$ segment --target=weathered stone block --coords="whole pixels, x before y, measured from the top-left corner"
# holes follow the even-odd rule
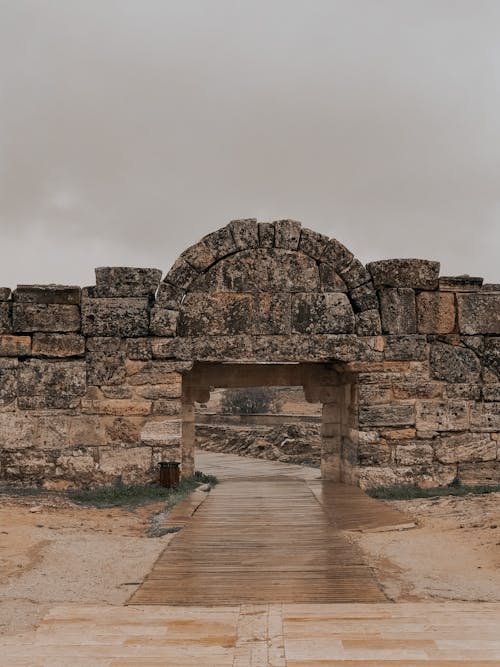
[[[81,402],[81,408],[82,414],[89,415],[95,414],[102,415],[115,415],[119,416],[128,415],[149,415],[151,411],[151,401],[142,401],[135,399],[100,399],[84,398]]]
[[[260,293],[255,296],[255,318],[251,330],[257,334],[280,334],[285,335],[291,333],[291,294],[282,294]]]
[[[254,320],[254,301],[252,295],[248,294],[220,293],[209,295],[188,292],[181,308],[178,326],[178,332],[180,336],[204,336],[229,335],[248,332],[251,328]]]
[[[417,329],[419,333],[438,334],[447,334],[453,332],[455,327],[455,296],[451,293],[444,293],[436,292],[422,292],[417,295]]]
[[[181,440],[181,427],[182,423],[180,419],[157,419],[148,421],[144,426],[141,432],[141,442],[152,446],[167,445],[179,445]]]
[[[14,302],[12,307],[13,309],[13,331],[19,333],[26,333],[38,331],[47,332],[71,332],[80,330],[80,311],[79,307],[75,305],[53,304],[43,304],[24,302]]]
[[[349,295],[355,312],[370,310],[379,310],[379,305],[378,298],[371,282],[365,284],[350,290]]]
[[[171,310],[178,310],[185,294],[185,290],[169,283],[161,282],[156,295],[155,305]]]
[[[275,239],[274,243],[275,247],[290,250],[297,250],[299,243],[301,232],[301,223],[293,220],[279,220],[274,222],[275,234]]]
[[[416,425],[418,430],[423,432],[436,431],[454,431],[467,430],[469,427],[469,405],[466,401],[450,400],[446,402],[440,401],[421,400],[416,402]]]
[[[94,458],[91,454],[76,450],[68,455],[62,455],[57,458],[56,463],[56,475],[66,480],[74,480],[77,486],[94,481],[94,476],[96,465]],[[50,481],[51,485],[55,483],[60,484],[63,480]],[[47,488],[47,484],[43,485]]]
[[[322,256],[320,258],[321,261],[331,264],[335,269],[339,273],[349,265],[353,259],[353,254],[341,243],[333,238],[328,241],[324,247]]]
[[[432,463],[434,456],[434,452],[431,441],[423,441],[405,441],[402,443],[396,445],[394,451],[394,460],[397,466],[401,466],[422,465],[420,464]]]
[[[348,289],[350,290],[370,282],[371,284],[371,276],[361,262],[354,257],[350,264],[346,267],[338,270]]]
[[[87,383],[90,385],[111,385],[120,384],[124,382],[126,376],[125,365],[125,345],[121,338],[115,337],[92,337],[87,339],[87,353],[86,357],[87,367]]]
[[[320,285],[321,291],[328,292],[347,292],[347,286],[339,275],[335,271],[332,265],[321,262],[319,265]]]
[[[382,404],[389,404],[393,399],[392,386],[389,384],[368,384],[364,385],[359,385],[359,401],[360,405],[367,406]]]
[[[461,275],[463,276],[443,277],[439,278],[439,291],[464,292],[475,292],[480,291],[483,283],[483,277],[474,277],[467,275]]]
[[[133,398],[133,392],[131,387],[124,385],[109,385],[107,386],[101,386],[97,389],[102,393],[102,395],[107,398],[118,399],[129,399]],[[87,398],[90,398],[90,386],[87,394]],[[100,399],[100,395],[95,397]]]
[[[157,415],[171,416],[180,415],[181,411],[181,404],[180,400],[165,399],[161,398],[153,401],[152,414]]]
[[[6,357],[29,356],[31,353],[31,340],[30,336],[0,335],[0,357]]]
[[[85,353],[85,341],[84,337],[76,333],[35,333],[33,336],[32,353],[34,356],[55,357],[67,357],[80,356]]]
[[[33,440],[33,445],[38,449],[58,450],[65,449],[68,443],[69,427],[70,417],[64,415],[53,414],[49,415],[36,416],[36,425]]]
[[[141,433],[147,420],[142,416],[134,416],[132,417],[128,416],[110,417],[104,417],[104,426],[106,441],[107,444],[119,445],[124,447],[137,446],[144,443],[142,443]]]
[[[478,359],[475,353],[466,348],[437,343],[431,345],[430,356],[430,367],[432,377],[452,383],[475,383],[479,380],[481,367]]]
[[[484,364],[500,378],[500,337],[489,337],[485,340],[484,355],[483,360]]]
[[[172,385],[179,386],[182,380],[182,371],[188,369],[191,364],[175,363],[164,361],[155,361],[145,362],[127,362],[127,367],[128,383],[133,386],[140,385]]]
[[[458,465],[458,476],[461,484],[466,486],[487,485],[496,485],[500,484],[500,462],[469,463],[462,463]]]
[[[133,338],[126,341],[126,355],[128,359],[135,360],[141,360],[146,361],[152,359],[152,340],[149,338]]]
[[[466,293],[457,295],[458,311],[458,324],[460,332],[464,334],[500,334],[500,293]]]
[[[375,443],[360,443],[358,446],[358,454],[359,464],[362,466],[384,466],[390,463],[391,457],[391,450],[388,444],[382,440]]]
[[[120,267],[100,267],[95,269],[96,281],[96,295],[99,297],[111,298],[118,297],[148,297],[154,295],[161,279],[162,271],[158,269],[146,268]]]
[[[414,406],[409,404],[395,404],[391,405],[386,405],[365,407],[360,407],[359,414],[359,424],[365,428],[392,426],[410,426],[415,424],[415,413]]]
[[[373,262],[368,264],[366,269],[371,273],[375,287],[411,288],[425,290],[435,290],[438,286],[438,280],[440,264],[437,262],[421,259],[389,259]]]
[[[274,248],[274,242],[275,232],[273,223],[267,223],[258,223],[258,227],[259,243],[261,248]]]
[[[249,248],[254,248],[259,247],[259,239],[257,222],[255,218],[248,219],[240,219],[231,221],[228,226],[232,233],[236,248],[239,250],[245,250]]]
[[[483,386],[482,391],[484,400],[489,402],[494,401],[500,402],[500,384],[489,384]]]
[[[90,448],[102,446],[106,444],[106,435],[102,418],[100,416],[84,415],[79,415],[70,417],[69,424],[68,444],[72,447],[83,447]]]
[[[491,461],[496,459],[497,451],[496,442],[490,439],[489,434],[483,435],[476,433],[465,433],[457,435],[442,436],[436,441],[435,448],[436,458],[443,463],[475,462],[484,461]]]
[[[144,298],[100,298],[92,299],[82,299],[82,330],[85,336],[115,336],[131,338],[147,336],[149,332],[149,300]]]
[[[158,304],[151,309],[150,329],[150,333],[157,336],[167,336],[171,337],[176,335],[179,312],[174,310],[170,310]]]
[[[9,302],[0,302],[0,334],[8,334],[12,332],[12,304]]]
[[[198,277],[199,273],[194,267],[181,257],[179,257],[167,274],[164,281],[172,284],[182,289],[187,289],[196,278]]]
[[[416,331],[416,318],[415,295],[413,290],[409,288],[388,288],[379,290],[379,298],[381,315],[382,329],[384,333],[393,334],[414,334]]]
[[[299,246],[300,251],[318,261],[323,255],[324,248],[330,239],[326,236],[306,228],[302,228]]]
[[[17,396],[17,383],[18,361],[17,359],[0,359],[0,407],[4,407],[13,404]]]
[[[480,400],[481,396],[481,389],[480,385],[465,383],[467,384],[446,384],[444,390],[445,396],[448,398],[457,398],[467,400]]]
[[[36,420],[29,415],[18,414],[9,412],[10,413],[0,413],[0,437],[1,449],[7,451],[23,450],[32,447],[36,429]]]
[[[216,259],[214,255],[208,247],[202,240],[196,244],[190,247],[181,254],[181,258],[194,268],[198,272],[202,272],[215,263]]]
[[[427,344],[425,336],[417,335],[398,336],[390,335],[385,337],[385,359],[395,361],[425,361],[427,354]]]
[[[345,294],[333,292],[332,293],[300,294],[295,295],[292,301],[292,327],[294,332],[319,334],[324,333],[350,333],[354,331],[354,314],[351,306]]]
[[[86,392],[86,366],[84,361],[53,361],[38,359],[31,359],[23,362],[19,365],[18,382],[18,406],[23,409],[48,408],[73,408],[79,405],[80,399]]]
[[[4,302],[9,300],[11,293],[11,289],[6,287],[0,287],[0,302]]]
[[[358,313],[355,317],[355,328],[357,336],[379,336],[382,332],[381,320],[379,310],[369,310]]]
[[[500,431],[500,403],[496,402],[490,402],[486,403],[482,403],[474,404],[471,409],[470,418],[470,423],[471,431],[485,432],[493,432]]]
[[[140,447],[128,447],[124,448],[112,447],[105,447],[100,450],[99,455],[99,463],[98,467],[99,471],[108,477],[115,477],[119,476],[125,483],[129,483],[144,479],[144,475],[151,471],[152,461],[152,452],[150,447],[146,446]]]
[[[25,303],[52,304],[79,305],[81,297],[81,288],[77,286],[72,286],[49,284],[47,285],[18,285],[12,296],[13,301]]]
[[[393,391],[395,399],[410,399],[417,398],[421,399],[442,398],[443,396],[443,388],[442,384],[434,382],[428,382],[423,377],[421,381],[417,382],[396,381],[393,386]]]

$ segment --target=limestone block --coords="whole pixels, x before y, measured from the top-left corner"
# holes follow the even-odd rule
[[[467,400],[480,400],[481,396],[481,385],[464,383],[466,384],[449,384],[445,385],[444,393],[447,398],[457,398]]]
[[[161,282],[158,288],[155,301],[155,305],[171,310],[178,310],[185,294],[185,290],[169,283]]]
[[[443,463],[454,463],[469,462],[490,461],[496,459],[497,451],[496,442],[491,439],[489,434],[484,435],[477,433],[465,433],[454,435],[442,436],[436,441],[435,450],[437,460]]]
[[[357,482],[362,489],[375,488],[381,486],[390,486],[400,484],[403,482],[400,474],[388,466],[378,466],[368,466],[360,468],[357,472]]]
[[[451,383],[475,383],[479,380],[481,367],[478,358],[474,352],[466,348],[438,343],[431,344],[430,355],[430,361],[431,377]]]
[[[12,333],[12,304],[9,302],[0,302],[0,334],[7,334]]]
[[[406,482],[423,488],[430,488],[438,486],[446,486],[451,484],[457,477],[457,464],[442,464],[438,462],[434,462],[430,464],[416,465],[406,468],[396,468],[397,472],[406,471]]]
[[[401,429],[394,429],[384,430],[380,432],[380,437],[392,441],[397,440],[399,441],[409,439],[414,439],[416,436],[416,429],[412,428],[403,428]]]
[[[91,415],[76,415],[69,418],[69,425],[68,444],[72,447],[84,447],[88,448],[104,446],[106,443],[106,435],[102,418],[103,417]]]
[[[421,335],[389,335],[385,337],[385,359],[395,361],[424,361],[427,357],[427,344],[426,337]]]
[[[13,301],[25,303],[52,304],[79,305],[81,298],[81,288],[77,286],[71,286],[50,284],[48,285],[18,285],[12,296]]]
[[[297,250],[299,243],[301,232],[301,226],[300,222],[292,220],[280,220],[274,221],[275,235],[275,239],[274,243],[275,247],[290,250]]]
[[[498,384],[494,384],[484,385],[482,389],[483,397],[484,401],[489,401],[487,402],[495,401],[500,402],[500,383]]]
[[[190,247],[181,254],[181,258],[194,268],[198,272],[203,272],[216,261],[215,257],[211,251],[203,241],[201,241]]]
[[[126,377],[125,364],[125,345],[121,338],[115,337],[91,337],[87,339],[87,353],[86,357],[87,369],[87,383],[90,385],[118,385],[123,383]]]
[[[416,425],[418,430],[423,432],[436,431],[453,431],[468,430],[469,426],[469,405],[467,401],[453,400],[444,401],[424,400],[418,400],[416,404]]]
[[[359,260],[354,258],[347,267],[339,269],[339,273],[349,290],[350,290],[365,284],[371,282],[371,276],[370,274]]]
[[[379,298],[381,315],[382,329],[384,333],[393,334],[414,334],[416,331],[416,318],[415,295],[413,290],[409,288],[387,288],[379,290]]]
[[[148,360],[152,359],[152,342],[150,338],[134,338],[126,340],[126,355],[128,359],[135,360]]]
[[[480,291],[483,283],[483,277],[474,277],[467,275],[461,275],[463,276],[443,277],[439,278],[439,291],[464,292],[475,292]]]
[[[151,309],[150,330],[151,334],[158,336],[165,336],[172,337],[176,335],[179,312],[175,310],[170,310],[159,304],[157,304]]]
[[[339,273],[350,264],[353,258],[353,254],[341,243],[332,237],[327,243],[324,248],[323,253],[320,259],[324,262],[331,264],[335,269]]]
[[[99,390],[105,398],[122,399],[129,399],[133,397],[133,392],[131,387],[124,385],[112,385],[108,386],[100,386]],[[87,392],[87,396],[89,399],[90,388],[89,386],[89,391]],[[100,398],[101,396],[96,397]]]
[[[181,411],[181,405],[179,400],[165,399],[161,398],[153,401],[152,414],[160,416],[172,416],[179,415]]]
[[[235,245],[238,250],[245,250],[249,248],[254,248],[259,247],[259,239],[257,222],[255,218],[248,219],[240,219],[231,221],[228,226],[232,233]]]
[[[178,363],[166,361],[154,360],[146,362],[132,362],[130,361],[126,362],[127,372],[127,383],[133,386],[144,385],[152,385],[173,384],[178,385],[182,380],[182,372],[190,368],[192,364]]]
[[[458,324],[460,332],[466,334],[500,334],[500,293],[491,292],[493,293],[466,293],[457,295],[458,311]]]
[[[66,448],[68,443],[69,427],[69,422],[71,418],[65,415],[53,414],[38,416],[35,419],[35,431],[32,443],[37,449],[61,450]]]
[[[105,447],[100,449],[98,469],[104,474],[108,476],[120,476],[125,483],[130,483],[142,479],[145,473],[147,473],[151,470],[152,462],[152,455],[151,448],[147,446],[129,447],[124,448],[112,447]]]
[[[100,267],[95,269],[96,281],[96,296],[108,298],[119,297],[146,297],[154,295],[161,279],[162,271],[158,269],[150,268],[116,267]]]
[[[500,431],[500,402],[489,402],[487,403],[475,403],[471,409],[470,416],[470,425],[471,431],[484,432],[493,432]]]
[[[360,443],[358,446],[358,452],[359,464],[362,466],[385,466],[390,463],[391,457],[391,450],[388,444],[382,440],[375,443]]]
[[[455,299],[453,293],[446,292],[444,293],[435,291],[433,292],[422,292],[416,296],[417,314],[417,330],[420,333],[437,334],[445,334],[453,332],[455,327]]]
[[[29,356],[31,353],[31,340],[30,336],[0,335],[0,357],[6,357]]]
[[[119,416],[124,415],[149,415],[151,411],[151,401],[140,401],[136,399],[98,399],[84,398],[81,402],[81,408],[82,414],[89,415],[95,414],[102,415],[115,415]]]
[[[172,284],[182,289],[187,289],[198,276],[199,272],[181,256],[176,261],[171,268],[164,279],[164,281]]]
[[[32,353],[34,356],[55,357],[65,357],[82,356],[85,352],[85,341],[84,337],[76,333],[35,333],[33,336]]]
[[[149,332],[149,301],[145,298],[84,298],[82,302],[82,330],[85,336],[115,336],[132,338],[147,336]]]
[[[29,359],[19,364],[18,383],[18,404],[21,409],[50,408],[73,408],[79,405],[80,399],[86,392],[86,369],[85,362],[76,360],[66,361],[57,361],[37,359]]]
[[[326,333],[352,333],[354,329],[354,314],[351,306],[345,294],[333,292],[332,293],[300,294],[295,295],[292,301],[292,328],[294,332],[319,334]]]
[[[140,437],[143,444],[147,444],[151,446],[170,445],[180,445],[181,441],[181,428],[182,424],[181,419],[170,419],[150,420],[143,426]]]
[[[298,249],[307,255],[318,261],[319,261],[323,254],[324,249],[329,240],[328,237],[306,228],[302,228]]]
[[[107,417],[103,418],[105,435],[107,444],[111,444],[125,446],[138,446],[142,442],[141,433],[147,420],[142,416],[121,416],[117,417]]]
[[[339,275],[335,271],[332,265],[321,262],[319,265],[320,287],[321,291],[328,292],[347,292],[347,286]]]
[[[187,360],[193,358],[191,340],[190,338],[182,338],[178,337],[172,338],[167,338],[157,337],[155,338],[151,338],[151,349],[153,359],[170,359]]]
[[[369,310],[358,313],[355,317],[355,331],[358,336],[379,336],[382,332],[381,320],[379,310]]]
[[[401,466],[420,465],[424,463],[431,463],[434,456],[434,452],[431,441],[417,440],[419,441],[404,441],[401,443],[395,445],[394,454],[394,460],[397,466]]]
[[[465,486],[488,485],[496,485],[500,484],[500,463],[491,461],[487,462],[477,463],[460,463],[458,466],[458,476],[461,484]]]
[[[17,396],[17,383],[18,363],[18,359],[0,359],[0,409],[13,403]]]
[[[264,222],[262,223],[258,223],[258,228],[259,244],[261,248],[274,248],[274,242],[275,232],[273,223]]]
[[[367,283],[350,290],[349,295],[354,308],[355,312],[371,310],[379,310],[379,304],[377,295],[373,287],[371,281]]]
[[[0,302],[4,302],[8,301],[11,295],[11,289],[6,287],[0,287]]]
[[[252,295],[248,294],[219,293],[212,295],[207,295],[196,293],[188,293],[182,305],[179,318],[178,331],[180,336],[196,335],[201,336],[229,335],[249,332],[254,320],[254,303]]]
[[[489,337],[485,340],[485,344],[483,361],[487,368],[492,371],[500,378],[500,337]]]
[[[360,407],[359,414],[359,422],[360,426],[367,428],[393,426],[410,426],[415,424],[415,414],[413,405],[405,404],[395,404],[391,405],[381,405],[365,407]]]
[[[36,429],[36,419],[24,414],[8,412],[10,413],[0,413],[0,439],[1,449],[8,451],[23,450],[32,447]]]
[[[438,262],[421,259],[389,259],[373,262],[368,264],[366,269],[371,273],[375,287],[411,288],[425,290],[435,290],[438,286],[438,280],[440,264]]]
[[[251,327],[252,332],[258,334],[280,334],[285,335],[291,333],[291,295],[286,293],[277,294],[265,293],[260,293],[255,295],[254,311],[255,317],[253,324]]]
[[[92,455],[88,454],[83,454],[77,455],[73,454],[59,456],[56,461],[58,475],[67,478],[74,479],[79,487],[83,483],[87,483],[93,481],[93,475],[96,468],[96,464]]]
[[[382,404],[390,404],[393,399],[392,386],[389,384],[368,384],[364,385],[359,385],[359,401],[360,405],[367,406]]]
[[[26,333],[38,331],[49,332],[68,332],[80,330],[80,308],[76,305],[52,304],[44,304],[25,302],[14,302],[12,307],[13,311],[12,315],[13,319],[13,331],[19,333]]]
[[[203,237],[202,241],[207,247],[216,260],[218,260],[236,252],[237,248],[230,228],[227,226],[222,228]]]
[[[423,379],[417,382],[396,381],[393,386],[393,391],[395,399],[409,399],[418,398],[420,399],[443,398],[443,387],[442,383],[430,382]]]

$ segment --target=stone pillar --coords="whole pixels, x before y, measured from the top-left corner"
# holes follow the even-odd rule
[[[340,481],[340,468],[342,441],[342,405],[340,393],[340,387],[329,387],[325,393],[322,409],[322,417],[321,436],[322,440],[321,457],[321,474],[324,479],[332,481]]]
[[[195,470],[194,454],[195,450],[195,427],[194,404],[191,398],[182,396],[182,405],[181,416],[182,422],[181,445],[181,477],[188,477],[194,474]]]

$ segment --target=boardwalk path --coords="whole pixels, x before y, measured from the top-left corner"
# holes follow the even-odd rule
[[[296,466],[277,465],[255,460],[229,459],[225,456],[219,474],[221,482],[197,511],[192,520],[165,550],[144,583],[130,600],[132,604],[227,605],[243,603],[379,602],[385,599],[362,555],[337,528],[331,505],[335,500],[335,485],[328,487],[328,491],[315,481],[317,471]],[[404,523],[404,517],[387,511],[382,504],[366,499],[370,507],[374,506],[387,523]],[[349,511],[349,505],[364,502],[365,495],[353,488],[353,498],[342,496],[344,513]],[[203,453],[204,463],[200,467],[216,470],[218,458]],[[321,499],[330,505],[321,505]]]

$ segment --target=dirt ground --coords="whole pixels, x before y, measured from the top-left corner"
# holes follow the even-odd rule
[[[124,604],[172,537],[147,538],[151,516],[162,508],[162,503],[152,504],[135,510],[81,508],[60,497],[28,498],[2,496],[0,511],[0,633],[13,634],[31,630],[52,605],[60,602],[75,603]],[[413,530],[349,534],[363,550],[387,596],[394,601],[439,600],[500,601],[500,493],[490,495],[393,502],[395,506],[412,516],[419,526]]]

